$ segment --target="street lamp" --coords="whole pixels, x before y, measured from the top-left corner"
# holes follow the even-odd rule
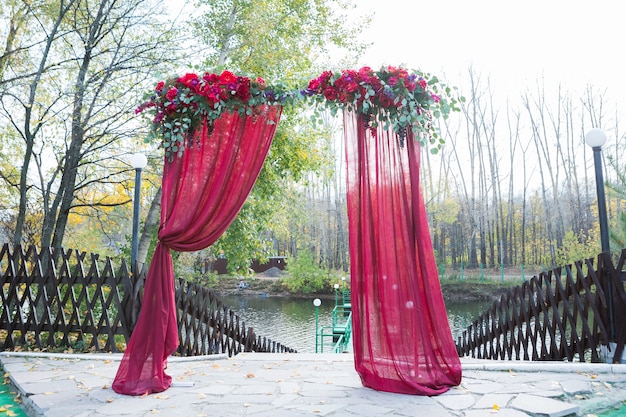
[[[593,149],[598,205],[598,212],[601,240],[601,249],[603,253],[610,253],[609,235],[605,193],[602,166],[602,146],[607,142],[607,137],[604,131],[600,129],[595,128],[588,131],[585,136],[586,143]],[[615,334],[614,322],[613,299],[613,295],[611,277],[607,276],[607,281],[609,317],[609,342],[613,342]]]
[[[321,299],[317,298],[313,300],[313,304],[315,307],[315,330],[316,334],[315,341],[316,344],[315,348],[315,352],[318,353],[318,343],[319,333],[318,329],[319,321],[319,308],[321,304]]]
[[[594,128],[587,132],[585,139],[587,144],[593,149],[594,155],[594,160],[598,205],[598,213],[600,226],[601,242],[602,252],[610,252],[608,225],[606,203],[604,185],[602,166],[602,146],[607,142],[607,136],[603,130]]]
[[[131,271],[135,279],[137,275],[137,268],[138,242],[139,220],[139,214],[140,206],[139,202],[140,198],[141,176],[142,169],[146,167],[147,163],[147,158],[144,154],[138,153],[128,156],[128,161],[135,170],[134,199],[133,220],[132,236],[131,259]]]
[[[335,283],[337,284],[334,284],[335,296],[335,309],[338,305],[338,294],[339,284]]]

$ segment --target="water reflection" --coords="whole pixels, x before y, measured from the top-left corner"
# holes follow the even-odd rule
[[[310,353],[315,352],[315,308],[313,304],[314,296],[309,299],[303,298],[266,297],[256,296],[234,295],[221,297],[224,303],[243,319],[248,327],[254,327],[255,333],[281,343],[303,353]],[[473,302],[471,303],[446,303],[447,312],[453,336],[455,340],[462,332],[477,316],[490,306],[490,302]],[[319,326],[331,325],[331,313],[334,306],[334,299],[322,300],[322,304],[319,308]]]

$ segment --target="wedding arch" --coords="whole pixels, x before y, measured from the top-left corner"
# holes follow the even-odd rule
[[[162,191],[162,207],[157,246],[148,270],[141,313],[114,380],[113,389],[120,394],[135,395],[164,391],[171,385],[171,377],[165,373],[168,357],[176,350],[178,343],[174,294],[174,275],[170,250],[195,251],[208,247],[218,239],[239,212],[257,177],[270,147],[283,106],[304,98],[329,108],[332,113],[343,112],[346,155],[354,361],[363,385],[377,390],[418,395],[437,395],[461,383],[461,366],[452,337],[443,300],[421,191],[419,174],[420,148],[428,146],[435,150],[443,144],[431,122],[433,117],[447,117],[457,103],[451,89],[427,74],[389,66],[376,71],[368,67],[336,73],[326,71],[309,82],[306,88],[296,91],[269,86],[263,79],[238,76],[229,71],[199,75],[191,73],[159,83],[146,102],[136,110],[153,114],[151,137],[161,140],[165,155]]]

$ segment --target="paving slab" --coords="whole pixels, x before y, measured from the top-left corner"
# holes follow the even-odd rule
[[[531,363],[511,361],[486,361],[462,358],[463,378],[461,384],[438,396],[416,396],[376,391],[362,386],[351,355],[333,354],[267,354],[245,353],[232,358],[221,355],[191,358],[171,358],[168,362],[168,373],[173,377],[174,385],[162,393],[136,397],[117,394],[110,388],[122,355],[62,355],[2,352],[0,362],[22,396],[31,417],[138,417],[160,415],[176,417],[228,416],[279,417],[318,416],[338,417],[353,416],[368,417],[391,416],[468,417],[491,416],[508,417],[541,416],[558,417],[597,414],[626,401],[626,367],[604,364]]]

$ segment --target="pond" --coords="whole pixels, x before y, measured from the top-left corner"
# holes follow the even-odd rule
[[[315,353],[315,323],[316,317],[313,299],[274,297],[251,296],[247,295],[232,295],[219,297],[250,327],[254,327],[255,333],[292,348],[302,353]],[[448,317],[454,339],[481,313],[492,304],[487,301],[459,303],[446,303]],[[333,299],[323,300],[318,312],[319,326],[326,326],[331,324],[331,316],[335,303]]]

